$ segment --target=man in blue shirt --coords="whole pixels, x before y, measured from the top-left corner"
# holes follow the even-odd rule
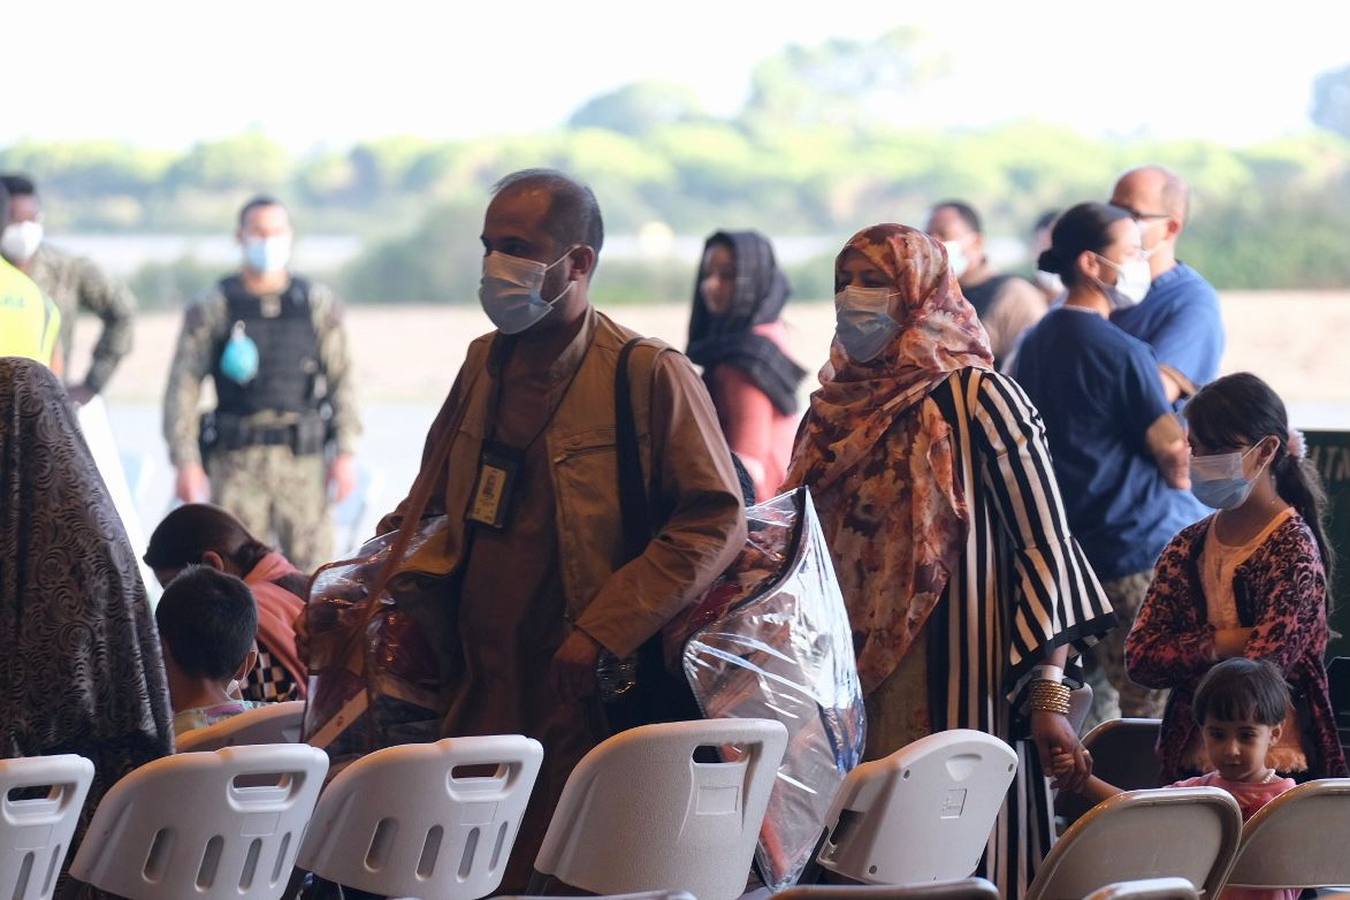
[[[1152,346],[1157,357],[1166,398],[1174,404],[1216,377],[1225,344],[1225,333],[1216,291],[1199,273],[1176,258],[1176,243],[1186,224],[1189,211],[1190,188],[1179,175],[1161,166],[1149,165],[1128,171],[1117,181],[1110,202],[1130,212],[1140,227],[1143,252],[1151,265],[1152,285],[1144,300],[1136,306],[1115,311],[1110,320],[1130,334]]]

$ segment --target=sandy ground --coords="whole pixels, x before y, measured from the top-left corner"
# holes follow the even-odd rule
[[[1253,370],[1272,383],[1291,406],[1328,411],[1350,428],[1350,291],[1321,293],[1277,292],[1229,293],[1222,298],[1229,345],[1224,371]],[[470,340],[491,328],[477,307],[351,307],[348,317],[360,397],[364,403],[437,403],[448,389]],[[136,348],[114,379],[108,398],[114,403],[159,403],[181,320],[177,314],[158,313],[142,315],[137,321]],[[814,371],[824,360],[833,326],[833,310],[828,302],[795,302],[788,311],[795,355]],[[684,347],[688,312],[686,305],[620,306],[607,312],[636,331],[663,338],[678,347]],[[80,322],[75,369],[81,368],[96,330],[92,322]]]

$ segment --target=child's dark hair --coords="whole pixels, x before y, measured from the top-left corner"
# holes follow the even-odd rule
[[[1212,667],[1199,683],[1193,701],[1193,710],[1196,723],[1203,726],[1207,718],[1230,722],[1252,722],[1273,727],[1283,722],[1290,703],[1290,693],[1282,673],[1271,662],[1238,657],[1225,660]]]
[[[1329,585],[1334,565],[1334,551],[1327,539],[1324,518],[1327,505],[1326,495],[1317,471],[1310,461],[1289,450],[1290,431],[1285,405],[1269,385],[1252,373],[1236,373],[1218,379],[1202,388],[1187,404],[1184,411],[1192,437],[1211,451],[1227,452],[1253,445],[1270,436],[1277,438],[1278,446],[1271,466],[1278,494],[1296,510],[1314,534]]]
[[[252,593],[241,579],[206,566],[194,565],[183,570],[166,588],[155,610],[156,621],[161,638],[179,669],[191,676],[221,681],[232,678],[253,648],[257,630],[257,607]]]

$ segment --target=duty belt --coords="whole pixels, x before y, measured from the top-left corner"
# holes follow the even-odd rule
[[[232,416],[207,414],[202,424],[203,443],[207,452],[235,451],[254,446],[289,446],[297,456],[321,453],[325,448],[328,430],[326,421],[318,414],[307,415],[294,424],[261,426],[250,425]]]

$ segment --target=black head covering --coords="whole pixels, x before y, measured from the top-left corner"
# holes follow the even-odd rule
[[[706,381],[717,364],[726,363],[741,369],[768,396],[780,413],[789,415],[797,411],[797,389],[807,373],[768,338],[752,331],[754,326],[777,321],[790,294],[790,285],[776,262],[771,244],[764,236],[754,231],[732,232],[718,231],[705,242],[704,256],[713,243],[724,243],[732,248],[736,271],[735,284],[730,309],[720,316],[710,313],[701,299],[701,269],[695,288],[687,354],[692,361],[703,367]]]

